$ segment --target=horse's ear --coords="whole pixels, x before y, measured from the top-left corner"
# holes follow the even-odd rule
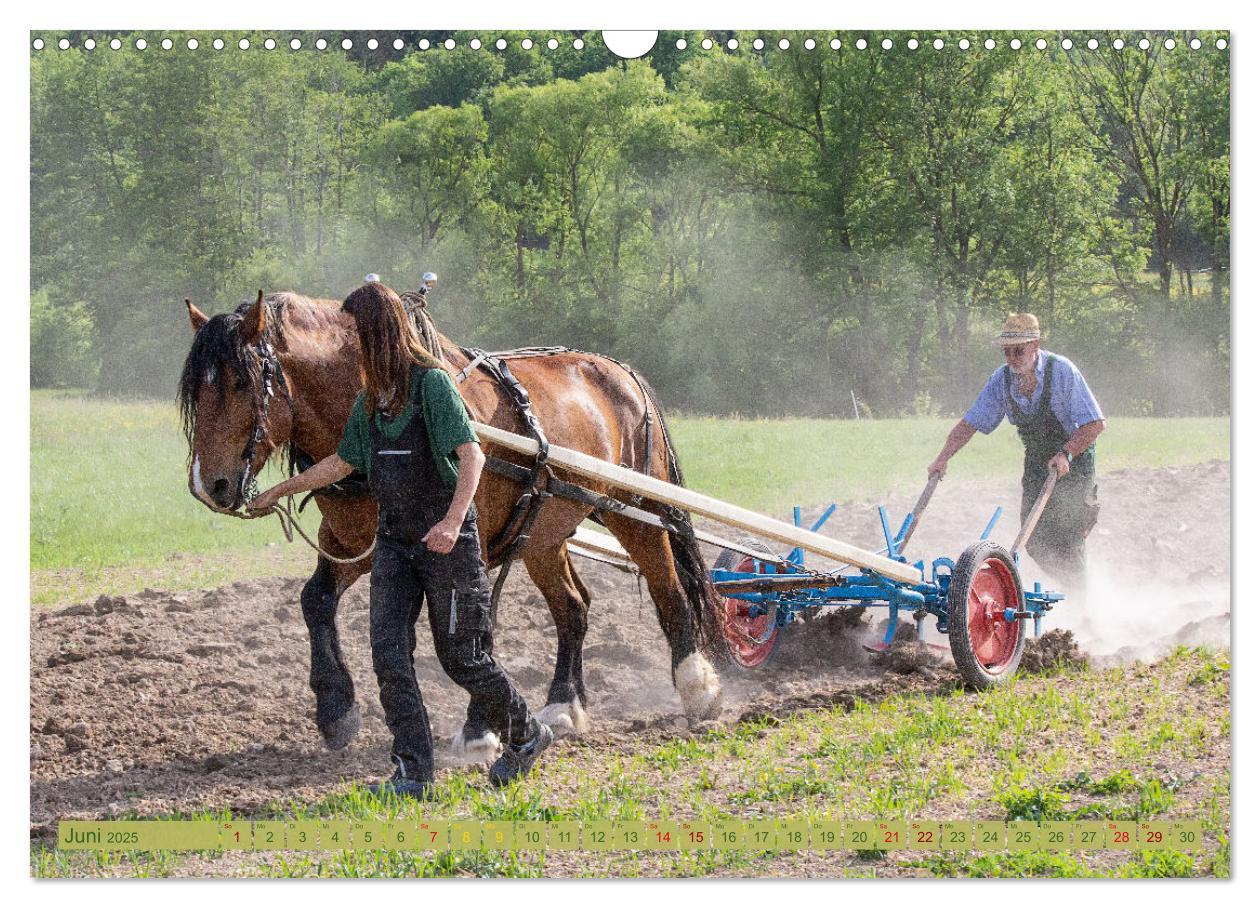
[[[240,333],[241,340],[245,343],[254,343],[262,337],[266,327],[266,310],[263,291],[260,289],[255,303],[244,316],[241,326]]]
[[[185,301],[194,333],[198,332],[201,328],[205,326],[209,320],[187,297]]]

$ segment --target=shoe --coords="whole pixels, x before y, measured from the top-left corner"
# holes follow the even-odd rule
[[[388,780],[368,786],[368,790],[379,798],[395,797],[401,799],[426,800],[431,799],[433,786],[431,781],[426,781],[408,776],[403,763],[397,756],[391,755],[396,767],[394,774]]]
[[[489,782],[496,787],[501,787],[528,774],[542,753],[553,743],[554,737],[549,727],[535,721],[538,730],[533,738],[524,744],[507,746],[489,770]]]

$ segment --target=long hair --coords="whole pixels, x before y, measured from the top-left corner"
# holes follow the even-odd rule
[[[342,309],[354,318],[359,337],[361,353],[361,375],[365,391],[365,402],[369,416],[375,415],[378,410],[390,418],[398,416],[407,405],[411,370],[417,364],[430,368],[440,368],[441,364],[426,352],[397,294],[383,283],[371,282],[352,292],[345,300]]]

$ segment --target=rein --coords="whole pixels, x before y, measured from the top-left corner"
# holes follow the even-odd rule
[[[285,505],[278,503],[267,512],[255,515],[236,511],[223,511],[219,512],[244,520],[256,519],[273,514],[277,517],[288,542],[293,543],[293,531],[295,530],[308,545],[329,561],[340,564],[348,564],[360,561],[372,554],[376,542],[375,538],[366,550],[358,556],[347,558],[340,558],[325,551],[302,530],[292,506],[293,496],[287,496]]]

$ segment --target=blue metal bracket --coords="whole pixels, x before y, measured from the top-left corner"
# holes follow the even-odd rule
[[[832,503],[815,522],[811,528],[811,532],[818,532],[821,527],[826,523],[835,512],[837,508],[836,504]]]
[[[881,504],[878,509],[883,534],[886,541],[886,546],[885,551],[890,558],[895,556],[895,552],[894,545],[887,518],[886,508]]]
[[[986,540],[989,536],[1003,512],[1003,508],[999,505],[980,536],[980,540]]]

